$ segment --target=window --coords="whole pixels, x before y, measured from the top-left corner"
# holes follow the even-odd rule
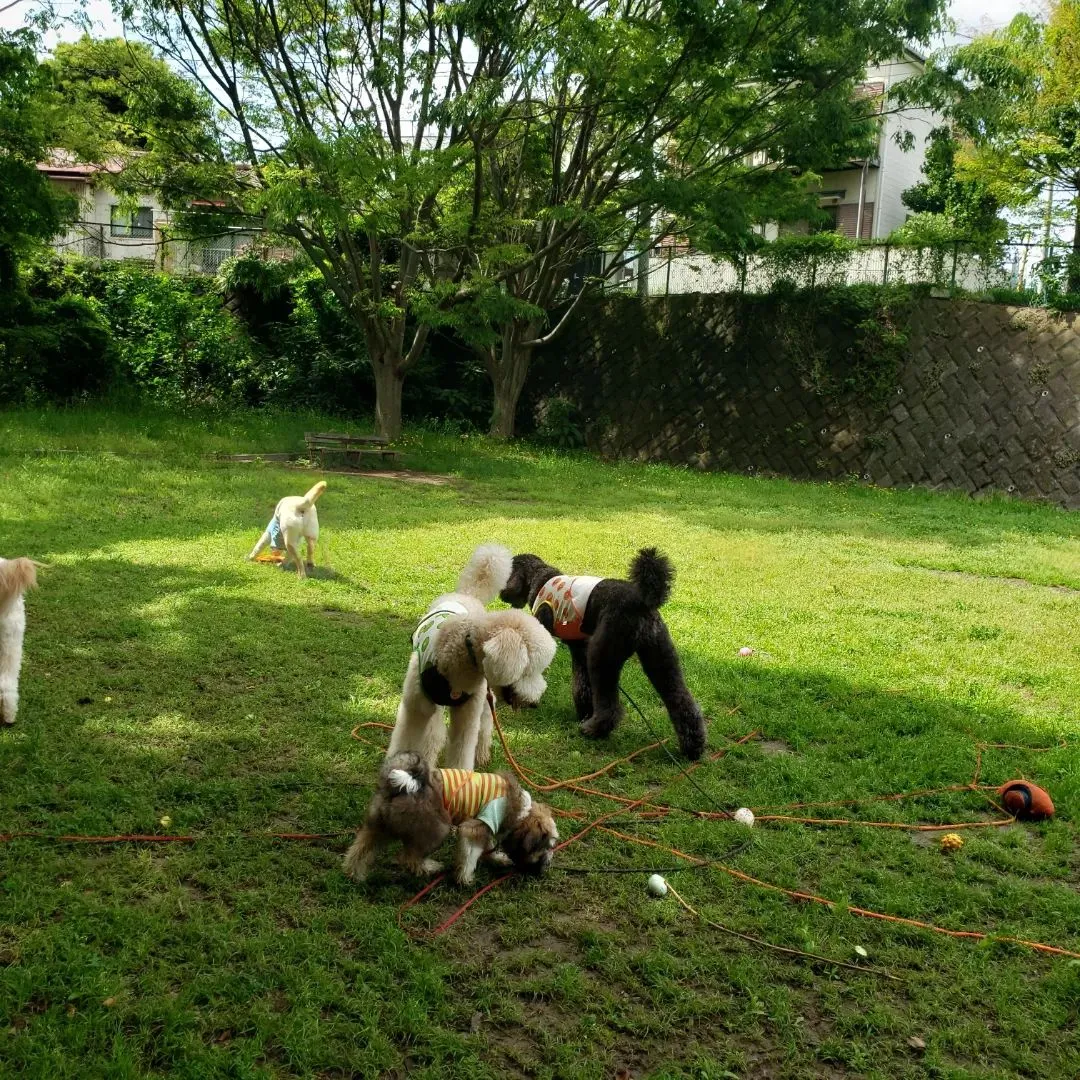
[[[149,207],[139,207],[133,215],[123,210],[118,205],[112,205],[110,217],[110,234],[114,237],[139,238],[150,239],[153,235],[153,209]]]
[[[811,225],[811,233],[834,232],[838,231],[838,207],[835,203],[830,205],[824,205],[819,208],[820,214],[825,216],[820,218]]]

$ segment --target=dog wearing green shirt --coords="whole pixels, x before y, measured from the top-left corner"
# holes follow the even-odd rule
[[[412,750],[434,767],[445,746],[445,765],[470,771],[490,760],[493,716],[487,701],[488,690],[512,707],[536,705],[546,688],[544,673],[555,655],[556,643],[538,621],[527,612],[508,610],[488,612],[486,607],[506,585],[511,569],[511,554],[505,547],[490,545],[477,548],[459,577],[456,591],[439,596],[420,620],[412,638],[412,650],[388,755]],[[445,708],[449,715],[449,731],[441,713]]]

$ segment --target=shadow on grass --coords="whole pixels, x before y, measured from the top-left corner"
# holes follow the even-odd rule
[[[331,599],[311,605],[324,583],[296,583],[276,569],[258,568],[292,590],[288,598],[259,600],[237,591],[251,580],[247,568],[198,570],[95,559],[50,570],[50,603],[37,609],[29,644],[20,724],[0,738],[9,809],[20,828],[54,828],[60,831],[131,832],[154,826],[156,808],[183,804],[186,827],[215,829],[236,813],[238,828],[290,824],[299,831],[333,829],[357,821],[379,761],[379,751],[348,738],[355,724],[393,722],[413,622],[393,614],[341,610]],[[711,745],[752,730],[787,744],[793,753],[764,763],[749,749],[699,773],[714,799],[729,807],[883,794],[965,782],[972,776],[976,743],[983,741],[1045,747],[1055,741],[1049,730],[1012,711],[858,684],[817,671],[727,662],[684,647],[688,680],[712,722]],[[645,712],[645,721],[630,709],[612,738],[596,743],[579,735],[569,696],[569,657],[562,649],[549,673],[549,690],[537,710],[500,710],[501,720],[522,762],[561,777],[583,773],[671,731],[666,715],[634,660],[624,670],[624,684]],[[1073,817],[1080,781],[1068,770],[1073,748],[1037,755],[1004,751],[987,764],[987,776],[999,783],[1014,769],[1032,769],[1052,788],[1063,821]],[[659,782],[677,770],[660,750],[613,774],[623,784]],[[89,622],[71,600],[90,590],[103,601]],[[384,746],[387,734],[373,728],[371,738]]]

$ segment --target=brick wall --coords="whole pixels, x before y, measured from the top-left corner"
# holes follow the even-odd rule
[[[606,456],[665,461],[705,469],[777,473],[810,480],[853,475],[883,486],[922,485],[973,493],[1008,492],[1080,509],[1080,318],[1040,310],[955,300],[919,299],[906,312],[908,339],[895,381],[872,403],[851,393],[821,395],[784,350],[779,314],[770,314],[770,298],[691,295],[649,299],[610,296],[581,312],[568,332],[536,359],[527,408],[552,395],[566,396],[578,407],[590,447]],[[840,363],[851,350],[850,338],[827,325],[815,327],[816,341]]]

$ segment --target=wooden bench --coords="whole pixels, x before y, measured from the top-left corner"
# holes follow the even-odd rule
[[[350,464],[358,464],[363,456],[374,456],[384,460],[392,461],[400,456],[400,452],[389,447],[389,440],[384,437],[375,435],[366,435],[354,436],[342,433],[325,433],[305,432],[304,437],[308,458],[325,467],[327,455],[338,455]]]

